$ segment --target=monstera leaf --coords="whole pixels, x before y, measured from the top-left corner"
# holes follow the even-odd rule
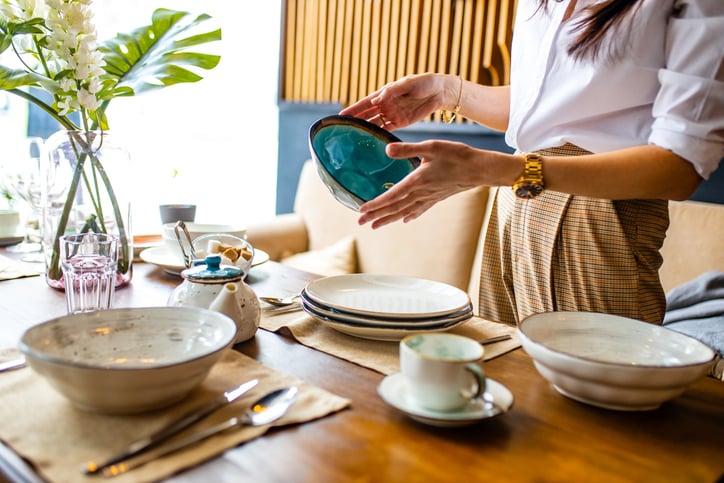
[[[22,70],[14,70],[0,65],[0,90],[8,90],[26,86],[33,86],[38,85],[43,80],[42,76]]]
[[[111,98],[120,95],[133,95],[179,83],[195,82],[203,78],[184,66],[188,66],[203,69],[212,69],[218,64],[220,57],[216,55],[188,52],[187,48],[222,39],[220,29],[194,35],[190,30],[212,17],[205,14],[195,16],[190,13],[165,9],[158,9],[153,13],[152,24],[135,30],[129,34],[120,34],[100,45],[106,64],[105,69],[109,77],[115,81],[108,96],[100,95],[106,105]]]

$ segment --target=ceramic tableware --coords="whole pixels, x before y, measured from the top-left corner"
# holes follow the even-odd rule
[[[388,316],[368,316],[329,307],[315,302],[309,298],[303,289],[300,295],[302,305],[306,307],[316,314],[323,315],[334,321],[353,325],[383,328],[406,329],[419,329],[427,327],[432,328],[446,326],[452,322],[465,321],[473,316],[472,305],[468,305],[462,309],[443,316],[411,318],[407,317],[398,318],[391,314]]]
[[[309,299],[324,306],[350,313],[373,317],[392,317],[396,319],[409,318],[415,319],[445,316],[464,309],[470,305],[470,299],[467,293],[453,286],[440,282],[418,278],[390,275],[361,273],[326,277],[308,283],[304,290]]]
[[[533,359],[536,368],[543,377],[550,381],[559,393],[583,403],[614,410],[644,410],[655,409],[665,402],[682,394],[688,386],[708,372],[716,356],[713,350],[697,340],[664,327],[614,315],[586,312],[549,312],[531,316],[519,323],[518,332],[523,348]]]
[[[174,223],[178,221],[191,222],[195,222],[196,210],[196,205],[192,204],[161,204],[159,207],[159,211],[162,224],[170,223]]]
[[[21,236],[19,233],[20,223],[20,219],[19,212],[16,210],[1,209],[0,212],[0,239],[5,238]]]
[[[78,407],[84,410],[110,414],[135,413],[161,408],[179,401],[204,380],[213,366],[233,342],[237,327],[229,317],[214,311],[192,307],[147,307],[143,308],[125,308],[59,317],[31,327],[23,334],[19,346],[31,368],[45,379],[58,391]]]
[[[173,290],[167,302],[168,306],[190,306],[206,308],[225,314],[235,322],[237,329],[235,344],[253,338],[259,326],[261,317],[260,304],[256,294],[243,280],[244,272],[238,267],[221,264],[221,257],[217,255],[208,255],[204,262],[182,271],[183,282]]]
[[[302,308],[306,313],[319,322],[330,328],[347,335],[370,340],[389,341],[398,341],[407,336],[423,333],[440,332],[447,331],[466,322],[471,316],[466,316],[443,323],[439,325],[414,328],[415,327],[398,327],[386,325],[385,326],[368,324],[364,325],[357,323],[351,323],[334,319],[316,312],[308,306],[302,304]]]
[[[460,409],[473,400],[480,399],[486,390],[486,378],[481,364],[483,359],[484,349],[480,343],[470,338],[452,334],[424,333],[405,337],[400,342],[400,367],[409,400],[414,404],[422,408],[435,411],[451,411]]]
[[[418,167],[420,163],[419,158],[393,159],[386,155],[385,148],[387,144],[401,140],[388,131],[367,121],[354,117],[334,115],[320,119],[311,126],[309,132],[309,145],[311,154],[319,176],[336,199],[344,205],[356,211],[365,202],[377,197]]]
[[[474,424],[506,413],[512,409],[514,398],[510,390],[499,382],[488,377],[486,381],[486,398],[473,400],[455,411],[437,411],[424,408],[414,403],[409,397],[403,374],[398,372],[385,377],[378,387],[378,393],[384,402],[416,421],[432,426],[445,427],[456,427]]]

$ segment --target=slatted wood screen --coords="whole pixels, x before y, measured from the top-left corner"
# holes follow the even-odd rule
[[[503,85],[509,82],[511,28],[516,0],[283,0],[284,19],[282,44],[281,97],[286,102],[348,104],[391,81],[408,74],[431,71],[461,75],[465,79],[489,85]]]

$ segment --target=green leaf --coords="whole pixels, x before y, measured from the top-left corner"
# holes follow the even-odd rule
[[[43,35],[44,31],[40,28],[44,25],[44,20],[40,18],[35,18],[19,23],[9,22],[4,19],[0,19],[0,54],[6,50],[11,46],[13,36],[18,35],[24,35],[28,34],[33,35]]]
[[[216,55],[184,51],[189,47],[204,44],[222,39],[220,29],[198,34],[189,31],[210,18],[207,14],[195,16],[190,13],[165,9],[157,9],[152,16],[152,24],[135,30],[129,34],[120,34],[102,44],[100,48],[104,55],[106,73],[117,80],[117,90],[111,89],[104,93],[113,97],[131,92],[138,94],[178,83],[195,82],[203,78],[191,70],[182,66],[208,70],[218,65],[220,57]],[[187,33],[191,34],[183,37]]]
[[[0,65],[0,90],[8,90],[26,86],[39,86],[44,79],[42,76],[23,70],[10,69],[4,66]]]

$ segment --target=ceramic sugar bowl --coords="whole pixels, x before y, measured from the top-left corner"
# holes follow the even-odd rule
[[[237,333],[234,344],[245,341],[254,336],[259,325],[261,316],[261,309],[256,293],[243,280],[244,271],[234,266],[221,265],[221,257],[217,255],[206,256],[205,261],[184,270],[181,274],[184,280],[181,285],[175,288],[168,300],[167,305],[172,306],[192,306],[206,308],[220,312],[230,317],[235,323],[237,327]]]

